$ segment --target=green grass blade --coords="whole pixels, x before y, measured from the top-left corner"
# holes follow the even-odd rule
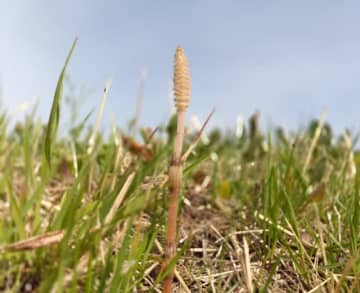
[[[60,116],[60,111],[61,99],[63,92],[63,86],[65,74],[67,67],[75,47],[78,39],[75,39],[69,52],[67,56],[66,60],[59,77],[56,88],[55,92],[52,106],[48,122],[45,140],[44,154],[48,165],[51,169],[51,155],[52,145],[56,137]]]

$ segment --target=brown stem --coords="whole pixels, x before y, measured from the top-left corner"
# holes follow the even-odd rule
[[[172,160],[170,165],[169,172],[169,196],[168,213],[166,243],[165,259],[162,268],[163,272],[169,264],[171,260],[176,254],[176,244],[177,224],[178,204],[180,191],[181,187],[182,177],[181,156],[183,141],[184,134],[184,130],[185,112],[181,111],[182,112],[178,112],[177,123],[177,132],[175,140],[174,151]],[[168,274],[164,281],[163,286],[163,293],[170,293],[174,274],[174,268]]]

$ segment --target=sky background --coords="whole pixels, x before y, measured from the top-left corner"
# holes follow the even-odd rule
[[[36,0],[32,1],[0,0],[0,93],[3,107],[14,114],[13,119],[21,119],[23,113],[16,113],[23,102],[31,103],[39,99],[39,114],[46,122],[58,77],[68,51],[75,37],[80,38],[69,66],[67,88],[82,106],[80,116],[84,117],[90,110],[99,108],[103,86],[110,77],[112,81],[102,127],[106,128],[109,124],[110,111],[114,113],[118,124],[123,127],[134,115],[141,71],[146,67],[147,75],[141,125],[156,126],[168,119],[170,109],[169,86],[172,76],[172,65],[175,48],[178,44],[184,48],[189,60],[192,78],[192,100],[188,116],[198,115],[202,121],[213,107],[217,109],[210,125],[234,127],[236,119],[240,113],[246,120],[254,111],[259,110],[266,125],[282,125],[295,129],[307,123],[309,119],[319,116],[324,107],[328,107],[328,119],[338,132],[346,127],[360,129],[360,33],[360,2],[335,0],[268,1],[216,1],[206,0],[172,1],[104,1],[68,0],[56,1]],[[64,105],[62,112],[66,116],[69,110]]]

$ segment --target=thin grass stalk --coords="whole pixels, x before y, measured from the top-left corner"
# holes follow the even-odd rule
[[[138,98],[137,96],[136,110],[133,124],[131,129],[130,136],[135,137],[138,130],[140,120],[141,112],[143,105],[144,96],[145,82],[147,73],[146,68],[141,71],[140,83],[139,88]]]
[[[95,126],[93,130],[93,132],[89,140],[88,154],[91,154],[94,148],[95,143],[97,134],[98,134],[102,118],[105,107],[106,102],[108,93],[111,85],[111,80],[107,80],[104,88],[100,106],[96,120]]]
[[[304,176],[310,164],[313,154],[315,148],[320,137],[325,121],[327,114],[327,108],[325,108],[321,114],[318,125],[315,131],[315,133],[311,142],[306,158],[303,168],[303,174]]]
[[[120,160],[123,156],[123,147],[122,142],[119,138],[119,134],[118,134],[116,126],[115,117],[113,113],[111,113],[111,126],[114,138],[114,142],[116,147],[116,153],[115,160],[114,164],[113,171],[114,174],[112,179],[111,184],[110,190],[113,191],[115,187],[118,176],[117,175],[117,170],[120,163]]]
[[[95,147],[96,138],[98,134],[103,114],[105,107],[106,102],[108,93],[111,85],[111,80],[107,80],[105,85],[102,96],[101,103],[98,113],[94,129],[92,134],[89,140],[88,152],[89,156],[93,151]],[[88,193],[91,194],[91,186],[93,178],[94,163],[91,163],[89,174],[89,178],[88,183],[89,181],[88,188]]]

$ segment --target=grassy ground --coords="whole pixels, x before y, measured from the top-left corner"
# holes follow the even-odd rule
[[[352,149],[352,141],[348,134],[333,138],[330,126],[318,121],[311,122],[308,128],[286,135],[284,129],[277,129],[265,136],[260,132],[255,114],[241,136],[216,130],[209,131],[210,144],[205,145],[201,141],[184,166],[184,186],[181,198],[177,261],[174,288],[180,292],[247,292],[251,291],[272,292],[342,292],[359,291],[360,261],[358,249],[359,235],[359,176],[355,175],[360,156]],[[163,257],[168,185],[167,173],[176,128],[174,119],[156,131],[145,129],[140,131],[142,139],[134,140],[128,132],[114,127],[108,138],[79,122],[64,139],[57,137],[63,72],[59,80],[49,121],[45,127],[31,114],[21,123],[9,130],[7,114],[2,112],[0,119],[0,236],[0,291],[17,292],[137,292],[160,291],[162,281],[158,276]],[[194,134],[188,134],[184,142],[188,146],[194,140]]]

